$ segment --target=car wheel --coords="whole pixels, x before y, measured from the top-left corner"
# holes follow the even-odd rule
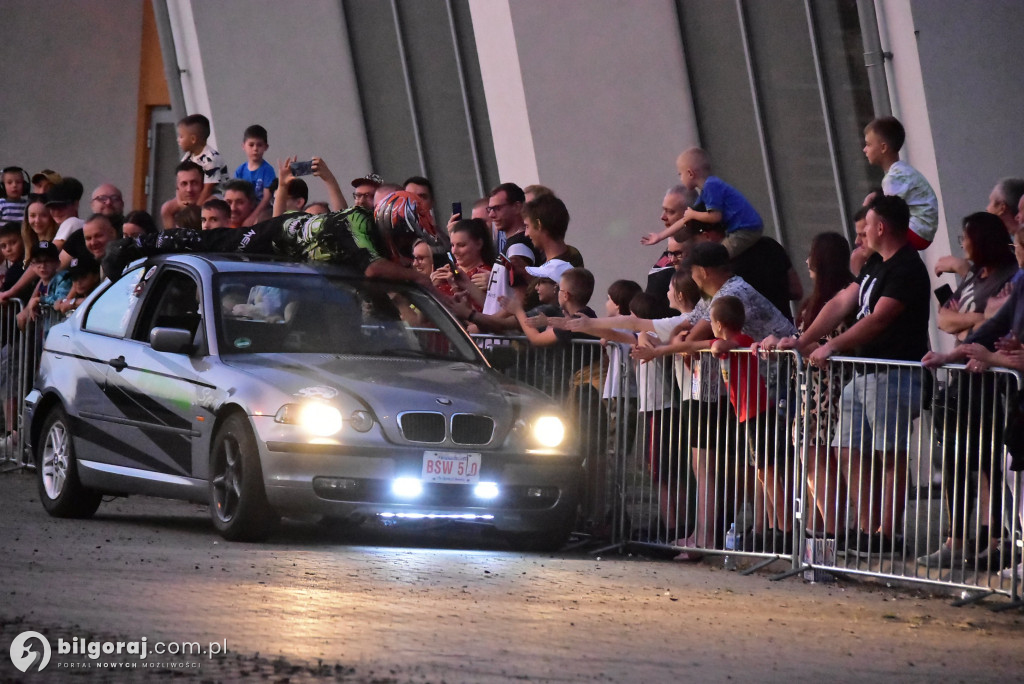
[[[69,518],[86,518],[93,515],[101,502],[101,494],[82,486],[78,476],[70,423],[66,414],[61,408],[56,407],[47,416],[37,448],[36,461],[40,499],[47,512],[54,517]]]
[[[266,538],[278,517],[268,503],[255,438],[246,418],[238,413],[228,417],[216,432],[211,453],[210,482],[210,511],[215,528],[226,539],[234,541],[256,541]]]

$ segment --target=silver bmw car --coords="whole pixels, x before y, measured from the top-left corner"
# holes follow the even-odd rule
[[[281,515],[314,513],[342,526],[374,516],[398,519],[441,518],[490,525],[524,548],[555,548],[567,540],[576,516],[582,462],[560,408],[543,394],[500,375],[449,313],[425,290],[412,284],[368,279],[336,269],[234,256],[187,254],[161,257],[134,264],[117,282],[106,281],[70,319],[53,327],[46,338],[36,385],[28,397],[25,423],[36,460],[40,499],[49,513],[60,518],[93,515],[105,495],[140,494],[207,502],[216,531],[229,540],[257,540],[266,536]]]

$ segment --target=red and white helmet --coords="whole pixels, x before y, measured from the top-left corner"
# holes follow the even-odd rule
[[[384,198],[377,204],[374,214],[377,229],[392,259],[400,257],[411,258],[413,245],[417,239],[422,239],[435,248],[445,247],[444,237],[438,233],[429,211],[422,208],[415,195],[405,191],[395,191]]]

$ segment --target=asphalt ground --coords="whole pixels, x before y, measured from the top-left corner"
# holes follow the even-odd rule
[[[215,534],[203,506],[143,497],[106,501],[92,520],[60,520],[47,517],[38,500],[33,473],[0,474],[0,682],[152,681],[537,682],[800,681],[1018,681],[1024,668],[1024,617],[1019,611],[991,612],[995,601],[955,608],[948,597],[848,579],[814,585],[796,577],[773,583],[765,573],[746,576],[723,570],[719,562],[688,564],[614,553],[593,555],[582,549],[552,554],[519,554],[475,530],[425,526],[394,528],[370,525],[353,535],[327,530],[313,521],[285,521],[265,544],[226,543]],[[222,654],[150,655],[144,663],[135,655],[58,653],[58,643],[139,642],[144,636],[147,642],[221,644]],[[7,655],[11,641],[27,629],[42,633],[53,647],[50,663],[40,672],[20,673]]]

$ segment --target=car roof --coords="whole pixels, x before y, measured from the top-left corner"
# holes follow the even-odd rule
[[[146,261],[150,264],[167,263],[176,263],[185,265],[202,266],[214,273],[303,273],[308,274],[331,275],[362,278],[363,274],[353,269],[334,265],[291,261],[279,257],[250,255],[233,253],[193,253],[162,254]]]

